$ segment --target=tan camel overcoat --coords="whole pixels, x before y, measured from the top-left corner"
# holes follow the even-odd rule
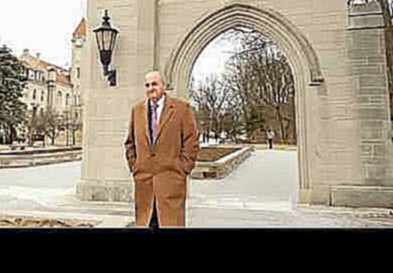
[[[185,226],[185,204],[187,192],[187,176],[194,167],[199,151],[199,136],[194,115],[191,106],[186,102],[166,96],[163,110],[160,119],[156,141],[152,146],[149,129],[148,106],[146,100],[137,104],[132,108],[128,136],[125,143],[126,149],[126,156],[130,170],[133,174],[135,185],[135,209],[137,226],[148,226],[152,211],[154,197],[156,202],[159,224],[161,226]]]

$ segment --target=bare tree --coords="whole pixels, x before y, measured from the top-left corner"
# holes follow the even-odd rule
[[[76,144],[76,137],[75,135],[76,131],[80,131],[82,128],[82,122],[80,116],[76,116],[77,112],[72,109],[63,112],[62,124],[62,128],[64,128],[66,135],[66,144],[67,146]],[[71,132],[71,137],[70,135]]]
[[[281,139],[296,138],[294,129],[288,132],[289,127],[285,124],[289,122],[294,122],[294,111],[291,118],[282,114],[283,108],[287,108],[294,103],[294,78],[290,67],[285,57],[281,53],[277,45],[256,31],[242,28],[236,28],[227,33],[225,38],[229,41],[238,40],[238,49],[229,60],[227,64],[228,72],[231,76],[226,78],[231,79],[230,85],[234,93],[239,94],[243,108],[244,119],[247,126],[247,134],[251,140],[253,133],[260,129],[265,130],[264,125],[266,121],[263,114],[266,109],[275,109],[276,114],[276,118],[280,123]]]
[[[62,131],[64,131],[63,121],[61,117],[58,113],[54,107],[48,106],[44,112],[43,113],[43,131],[47,137],[48,136],[51,140],[53,146],[55,143],[56,138],[60,135]]]
[[[223,34],[222,39],[235,44],[235,51],[231,52],[231,56],[226,65],[225,74],[207,77],[198,83],[192,78],[189,86],[191,99],[197,106],[197,113],[198,123],[202,130],[216,133],[226,132],[227,136],[237,142],[240,136],[246,136],[249,141],[260,138],[260,133],[265,131],[268,123],[265,114],[271,111],[274,115],[269,122],[280,123],[281,139],[296,139],[295,127],[294,98],[294,79],[289,64],[275,43],[269,40],[257,31],[243,28],[235,28]]]
[[[208,133],[213,132],[218,135],[221,132],[222,128],[220,128],[222,118],[231,110],[230,106],[234,98],[229,89],[227,89],[226,80],[218,78],[217,76],[213,75],[206,77],[201,81],[197,83],[192,79],[189,87],[191,100],[197,105],[197,116],[201,120],[202,118],[202,125],[208,123],[208,125],[203,128],[207,129]]]
[[[45,135],[45,117],[43,111],[37,112],[37,107],[33,107],[33,109],[28,111],[26,118],[25,124],[28,131],[28,136],[29,146],[32,146],[34,141],[38,135]]]

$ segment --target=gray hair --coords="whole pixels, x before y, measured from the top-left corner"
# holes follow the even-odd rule
[[[166,79],[165,77],[163,73],[162,73],[158,70],[150,70],[146,72],[145,75],[145,76],[150,73],[158,73],[160,76],[162,82],[166,87],[167,83]]]

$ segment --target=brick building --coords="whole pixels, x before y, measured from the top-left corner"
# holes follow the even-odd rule
[[[65,68],[48,62],[42,59],[39,53],[35,56],[31,55],[28,49],[25,49],[19,59],[22,63],[24,67],[24,72],[28,80],[26,87],[23,93],[23,101],[27,104],[28,110],[32,113],[44,110],[48,106],[54,107],[61,116],[74,124],[82,123],[82,97],[80,84],[81,80],[81,63],[83,46],[86,39],[86,20],[83,18],[78,26],[73,33],[72,42],[72,64],[70,68]]]

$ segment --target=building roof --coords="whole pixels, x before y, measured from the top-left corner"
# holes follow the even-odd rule
[[[80,37],[86,37],[87,23],[84,17],[81,21],[73,33],[73,38]]]
[[[48,71],[51,67],[55,69],[56,73],[57,82],[60,83],[72,86],[71,80],[69,76],[66,74],[70,75],[71,71],[71,69],[66,69],[59,66],[40,59],[39,57],[35,57],[28,54],[28,51],[22,55],[19,59],[25,67],[35,71]]]
[[[72,85],[71,80],[69,76],[67,76],[67,74],[70,75],[71,73],[70,69],[68,69],[68,70],[53,64],[41,60],[41,65],[47,72],[50,67],[51,67],[55,69],[56,70],[57,82],[65,84]]]

